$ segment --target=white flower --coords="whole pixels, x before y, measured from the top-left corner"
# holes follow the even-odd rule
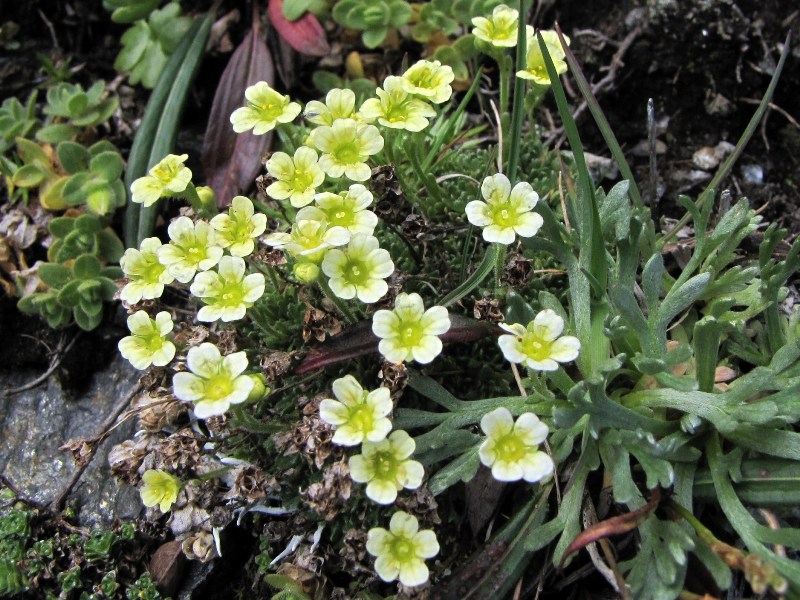
[[[138,311],[128,317],[127,322],[128,328],[132,335],[122,338],[118,344],[119,351],[136,369],[144,370],[152,364],[156,366],[166,366],[174,357],[176,349],[174,344],[165,337],[173,330],[174,325],[170,314],[165,311],[159,312],[153,321],[145,311]]]
[[[262,296],[265,290],[265,276],[259,273],[245,275],[246,269],[244,258],[230,256],[224,256],[219,261],[218,272],[208,271],[197,274],[190,288],[190,292],[195,296],[202,299],[207,306],[202,307],[198,312],[197,317],[198,321],[211,322],[218,320],[228,322],[244,318],[247,309]]]
[[[486,241],[499,243],[507,245],[513,243],[517,234],[523,237],[531,237],[537,233],[543,223],[543,218],[532,210],[540,198],[528,182],[517,183],[512,190],[508,178],[501,173],[484,178],[481,189],[485,201],[470,201],[465,208],[468,219],[473,225],[483,227],[483,237]]]
[[[425,469],[420,462],[409,459],[415,449],[415,441],[404,431],[394,431],[385,439],[379,442],[363,441],[362,454],[352,456],[349,460],[349,467],[352,479],[360,483],[367,483],[366,493],[369,498],[377,503],[387,505],[396,501],[398,491],[402,489],[417,489],[421,484]]]
[[[347,89],[331,89],[326,96],[325,103],[314,100],[307,103],[305,109],[304,115],[309,122],[319,125],[331,126],[338,119],[356,119],[355,106],[356,99],[354,91]]]
[[[438,336],[448,331],[451,325],[447,309],[440,306],[432,307],[426,311],[421,297],[415,293],[410,294],[402,293],[396,297],[394,310],[379,310],[374,314],[372,329],[374,334],[381,338],[378,349],[388,361],[396,363],[414,360],[423,364],[429,363],[442,351],[442,343]]]
[[[254,135],[262,135],[275,128],[278,124],[290,122],[296,118],[301,110],[300,104],[294,102],[290,102],[290,98],[279,93],[273,89],[263,80],[245,89],[245,95],[247,102],[246,106],[236,109],[231,115],[230,120],[236,133],[241,133],[252,129]]]
[[[327,251],[322,263],[322,272],[330,278],[329,284],[332,291],[340,298],[349,299],[356,297],[364,303],[374,303],[386,294],[388,286],[384,279],[394,272],[394,265],[388,251],[379,248],[379,241],[374,236],[355,235],[344,250],[334,248]]]
[[[383,126],[396,129],[404,129],[416,133],[429,125],[428,119],[436,115],[436,111],[427,103],[415,97],[407,89],[408,84],[405,79],[395,76],[388,76],[384,82],[383,90],[379,87],[376,91],[378,98],[367,99],[362,105],[358,113],[366,120],[377,120]]]
[[[563,331],[564,325],[563,319],[554,311],[550,309],[545,309],[537,314],[534,320],[529,323],[527,328],[520,324],[509,325],[501,323],[500,327],[514,335],[501,335],[498,341],[500,347],[506,359],[511,362],[523,364],[531,369],[543,371],[553,371],[558,369],[558,364],[574,360],[578,356],[580,349],[580,342],[577,337],[569,336],[559,337]]]
[[[442,65],[440,61],[419,60],[406,71],[402,77],[404,86],[409,93],[421,96],[434,103],[439,104],[448,100],[452,94],[451,84],[455,77],[452,68],[447,65]]]
[[[486,466],[491,468],[493,477],[500,481],[515,481],[522,479],[528,482],[536,482],[552,474],[554,467],[552,459],[537,448],[546,438],[549,431],[547,426],[541,422],[534,413],[525,413],[519,416],[515,423],[509,409],[500,407],[485,415],[481,420],[481,428],[487,437],[479,449],[480,460]]]
[[[134,181],[131,186],[131,201],[142,204],[147,208],[163,197],[170,197],[184,192],[191,181],[192,175],[191,170],[182,164],[187,160],[189,154],[177,155],[169,154],[149,170],[149,174]]]
[[[197,271],[204,271],[216,266],[223,254],[223,249],[215,244],[215,238],[214,231],[208,223],[203,221],[194,222],[184,215],[174,220],[168,227],[168,232],[171,242],[158,248],[158,256],[159,262],[167,267],[169,273],[178,281],[182,283],[188,283],[194,276]]]
[[[292,206],[300,208],[309,204],[314,200],[315,190],[325,181],[325,174],[318,164],[318,154],[311,148],[302,145],[295,152],[293,158],[282,152],[275,152],[266,163],[267,171],[277,180],[267,187],[266,192],[270,197],[280,200],[288,198]]]
[[[338,119],[330,126],[321,126],[311,132],[311,140],[315,147],[323,153],[319,161],[319,165],[326,174],[333,178],[344,176],[353,181],[365,181],[371,178],[371,170],[366,161],[373,155],[381,151],[384,145],[384,140],[375,126],[371,125],[359,124],[355,119]]]
[[[296,221],[309,220],[326,222],[331,226],[343,227],[353,234],[372,235],[378,222],[377,215],[366,208],[373,202],[373,195],[363,184],[352,184],[347,191],[336,194],[325,192],[315,195],[315,206],[304,207],[296,215]]]
[[[424,561],[437,555],[439,551],[439,545],[433,530],[419,530],[418,520],[413,516],[398,510],[391,518],[389,531],[382,528],[373,528],[369,530],[366,548],[369,553],[376,557],[375,570],[381,579],[388,582],[398,579],[404,586],[415,586],[423,584],[429,577],[429,571]]]
[[[295,258],[302,257],[302,261],[311,262],[317,264],[321,263],[327,249],[336,246],[341,246],[347,244],[351,237],[349,232],[345,228],[337,226],[330,227],[326,221],[308,220],[298,220],[292,226],[291,232],[281,232],[268,235],[266,239],[266,244],[285,251]]]
[[[190,349],[187,355],[187,366],[191,372],[178,372],[173,378],[174,395],[179,399],[195,403],[194,412],[197,417],[202,419],[222,415],[229,409],[231,404],[239,404],[247,400],[255,384],[253,378],[242,374],[249,365],[244,351],[231,354],[223,357],[217,347],[210,343],[204,343]]]
[[[120,266],[129,280],[119,295],[123,301],[129,304],[135,304],[144,299],[155,299],[161,297],[165,285],[174,282],[174,277],[168,273],[166,266],[161,264],[158,259],[158,250],[162,245],[161,241],[156,237],[145,238],[141,243],[139,250],[132,248],[127,249],[120,260]]]
[[[249,198],[242,196],[235,196],[227,214],[218,214],[211,219],[210,223],[215,231],[215,244],[228,249],[231,255],[242,257],[247,256],[253,252],[255,245],[254,240],[264,233],[267,223],[267,216],[261,213],[255,214],[254,204]]]
[[[323,399],[320,404],[320,419],[336,428],[332,441],[336,444],[347,446],[353,446],[365,441],[378,442],[384,439],[391,429],[391,422],[387,417],[393,407],[388,388],[379,388],[369,392],[365,391],[354,377],[348,375],[334,381],[332,388],[337,400]]]

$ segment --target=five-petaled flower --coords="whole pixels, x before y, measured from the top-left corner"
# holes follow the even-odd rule
[[[374,303],[386,294],[388,287],[385,279],[394,272],[394,264],[387,250],[379,248],[379,242],[374,236],[355,235],[344,249],[333,248],[326,252],[321,267],[324,274],[330,278],[329,285],[336,296],[347,300],[356,297],[363,303]]]
[[[366,209],[373,203],[373,195],[363,184],[352,184],[347,191],[336,194],[328,192],[319,193],[315,197],[315,206],[309,206],[302,209],[296,215],[296,221],[306,220],[325,221],[330,225],[343,227],[353,234],[372,235],[378,222],[377,216],[371,211]]]
[[[455,77],[454,73],[451,67],[447,65],[442,65],[440,61],[419,60],[402,75],[402,82],[405,88],[409,93],[420,96],[433,103],[439,104],[448,100],[452,94],[451,84]]]
[[[378,98],[372,98],[365,101],[358,112],[366,120],[371,121],[377,119],[380,124],[386,127],[417,132],[427,127],[429,123],[428,119],[436,115],[436,111],[427,103],[415,97],[407,89],[408,83],[402,77],[390,76],[384,80],[383,89],[379,88],[376,91]]]
[[[318,164],[318,155],[313,149],[306,146],[300,146],[295,152],[293,158],[282,152],[275,152],[266,163],[266,170],[277,180],[266,188],[266,193],[271,197],[278,200],[289,199],[292,206],[300,208],[313,202],[316,189],[324,182],[325,174]]]
[[[290,98],[279,93],[273,89],[263,80],[245,89],[245,95],[247,102],[246,106],[236,109],[231,115],[230,120],[236,133],[241,133],[252,129],[254,135],[262,135],[274,129],[277,124],[291,122],[300,114],[301,108],[298,103],[290,102]]]
[[[305,107],[304,115],[309,122],[319,125],[331,126],[338,119],[356,119],[355,107],[356,97],[354,91],[347,89],[340,89],[336,88],[329,91],[326,96],[325,103],[315,100],[309,101]]]
[[[188,283],[194,276],[197,271],[204,271],[216,266],[223,254],[223,249],[215,244],[215,233],[211,226],[205,221],[193,222],[189,217],[181,216],[174,220],[168,227],[168,234],[171,241],[158,248],[158,258],[160,263],[167,266],[169,274],[182,283]]]
[[[187,366],[190,372],[179,372],[173,376],[173,387],[175,396],[181,400],[194,402],[194,414],[201,419],[222,415],[229,409],[231,404],[239,404],[247,400],[255,384],[253,378],[242,374],[249,364],[244,351],[222,356],[218,348],[210,343],[206,342],[190,349],[187,355]]]
[[[199,310],[197,314],[198,321],[211,322],[218,320],[228,322],[242,319],[245,315],[247,309],[262,296],[265,290],[265,276],[259,273],[245,275],[246,269],[244,258],[232,256],[225,256],[220,259],[217,272],[208,271],[197,274],[190,288],[191,293],[202,300],[206,305]]]
[[[138,250],[134,248],[127,249],[120,260],[120,266],[125,274],[129,281],[120,292],[121,299],[129,304],[135,304],[144,299],[155,299],[161,297],[165,285],[174,282],[174,277],[169,274],[166,266],[161,264],[158,259],[158,249],[163,245],[157,237],[143,239]]]
[[[398,579],[405,586],[421,585],[428,580],[429,572],[424,560],[436,556],[439,551],[439,545],[433,530],[419,530],[418,520],[412,515],[399,511],[391,517],[389,530],[382,528],[373,528],[369,530],[366,548],[369,553],[376,557],[375,570],[381,579],[388,582]]]
[[[188,154],[178,155],[169,154],[149,170],[149,175],[136,179],[131,185],[131,201],[139,203],[143,203],[145,207],[149,207],[162,197],[174,196],[185,191],[192,178],[191,170],[182,164],[188,159]]]
[[[531,369],[543,371],[553,371],[558,369],[558,363],[565,363],[573,360],[578,356],[580,349],[580,342],[577,337],[569,336],[560,337],[564,327],[564,321],[556,312],[550,309],[545,309],[537,314],[535,318],[526,327],[520,324],[507,325],[501,322],[500,327],[514,335],[501,335],[498,341],[500,347],[506,359],[515,363],[520,363]]]
[[[475,17],[471,20],[475,28],[471,31],[475,37],[496,47],[515,47],[517,43],[518,33],[519,14],[517,10],[511,8],[504,4],[500,4],[494,8],[491,17]]]
[[[481,462],[492,470],[493,477],[500,481],[515,481],[522,479],[528,482],[537,482],[553,473],[554,465],[548,454],[539,450],[539,445],[547,438],[548,428],[534,413],[525,413],[519,416],[515,422],[509,410],[503,406],[485,415],[481,420],[481,428],[487,437],[478,450]]]
[[[540,198],[529,183],[523,182],[517,183],[512,190],[509,179],[504,174],[496,174],[485,178],[481,186],[481,191],[485,202],[476,200],[468,203],[465,208],[469,222],[483,228],[483,237],[486,241],[499,243],[507,245],[513,243],[517,234],[523,237],[533,237],[543,224],[543,218],[532,210]]]
[[[182,486],[180,479],[173,475],[162,470],[149,469],[143,473],[142,480],[144,484],[140,491],[140,495],[143,503],[146,507],[153,507],[158,505],[162,513],[166,513],[176,500]]]
[[[308,220],[298,220],[293,224],[290,232],[276,232],[267,236],[266,244],[285,251],[295,258],[299,258],[306,262],[320,263],[324,257],[325,251],[329,248],[346,244],[350,239],[350,234],[345,228],[338,226],[330,227],[326,221]]]
[[[542,51],[536,36],[528,36],[526,55],[526,68],[517,72],[517,76],[521,78],[531,80],[536,84],[547,86],[552,84],[546,67]],[[541,31],[542,38],[558,75],[565,73],[568,67],[565,61],[565,52],[555,31]],[[571,40],[565,36],[568,46]]]
[[[343,175],[353,181],[367,181],[371,176],[371,170],[366,161],[373,155],[381,151],[384,145],[384,140],[375,126],[366,124],[361,124],[353,119],[338,119],[330,126],[322,126],[315,129],[311,132],[311,140],[315,147],[323,153],[319,161],[319,166],[330,177],[337,178]]]
[[[159,366],[165,366],[173,359],[176,349],[174,344],[165,337],[175,328],[169,312],[162,311],[157,314],[154,321],[144,310],[136,312],[128,317],[127,324],[131,335],[121,339],[118,344],[119,352],[136,368],[142,370],[152,365]]]
[[[451,325],[447,309],[441,306],[434,306],[426,311],[421,297],[415,293],[410,294],[402,293],[397,296],[394,310],[379,310],[373,315],[372,332],[380,338],[379,351],[389,361],[395,363],[414,360],[423,364],[429,363],[442,351],[442,343],[438,336],[448,331]]]
[[[391,429],[391,422],[387,417],[393,406],[388,388],[383,387],[367,392],[352,375],[334,380],[332,387],[335,399],[323,399],[320,404],[320,419],[336,428],[332,441],[336,444],[347,446],[353,446],[365,441],[378,442],[384,439]]]
[[[261,213],[256,214],[253,203],[249,198],[242,196],[235,196],[227,214],[219,214],[213,217],[210,222],[215,231],[215,244],[223,248],[227,248],[231,255],[242,257],[247,256],[252,253],[255,247],[255,239],[265,232],[267,221],[267,216]]]
[[[409,459],[415,449],[415,441],[404,431],[399,430],[393,432],[385,439],[379,442],[365,441],[362,446],[362,454],[352,456],[349,460],[350,475],[354,481],[367,484],[366,491],[367,496],[376,503],[387,505],[396,501],[398,491],[402,489],[417,489],[421,484],[425,469],[420,462]]]

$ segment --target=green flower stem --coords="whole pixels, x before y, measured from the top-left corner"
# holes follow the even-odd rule
[[[498,58],[498,62],[500,70],[500,78],[499,82],[500,86],[500,101],[499,109],[502,116],[508,113],[509,93],[511,82],[511,74],[513,63],[511,57],[504,53]]]
[[[205,204],[199,195],[194,184],[190,182],[187,186],[186,190],[182,193],[180,195],[190,202],[190,203],[197,211],[199,215],[204,218],[208,218],[217,214],[216,205]]]
[[[516,177],[520,153],[522,124],[525,111],[525,100],[526,80],[515,77],[511,124],[510,131],[507,137],[510,147],[506,174],[512,185],[517,182]],[[516,67],[527,65],[526,30],[524,25],[525,5],[524,0],[520,0],[519,7],[520,23],[518,29]]]
[[[275,290],[280,290],[280,281],[272,266],[266,264],[260,263],[256,261],[249,257],[247,263],[269,278],[272,285]]]
[[[501,278],[505,265],[507,254],[507,247],[505,244],[495,243],[496,253],[494,268],[494,286],[497,294],[501,289]]]
[[[355,316],[341,299],[334,294],[322,273],[317,280],[321,290],[331,302],[333,302],[349,323],[353,324],[357,322],[357,318]]]

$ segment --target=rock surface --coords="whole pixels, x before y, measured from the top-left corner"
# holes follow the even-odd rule
[[[25,497],[40,505],[48,505],[55,500],[79,468],[68,453],[58,448],[73,438],[91,438],[100,433],[103,423],[137,383],[140,374],[117,354],[106,366],[92,374],[85,388],[78,393],[67,390],[54,375],[35,388],[11,395],[6,394],[6,390],[21,386],[41,375],[43,370],[27,368],[10,372],[0,371],[0,438],[4,441],[0,447],[0,473]],[[142,506],[135,488],[120,488],[109,472],[106,455],[112,446],[132,436],[135,420],[131,419],[117,429],[99,445],[94,456],[66,499],[65,505],[78,511],[80,524],[87,527],[107,525],[116,518],[129,519],[138,515]]]

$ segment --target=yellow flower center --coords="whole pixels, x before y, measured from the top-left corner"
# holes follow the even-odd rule
[[[234,388],[232,380],[230,376],[226,374],[217,374],[208,379],[205,388],[205,397],[210,400],[216,401],[226,397],[232,393]]]
[[[504,461],[515,462],[521,460],[526,455],[527,447],[513,431],[501,437],[495,442],[497,455]]]
[[[388,452],[378,452],[372,459],[372,466],[377,478],[383,480],[393,480],[396,478],[397,466],[397,460],[391,452],[387,451]]]
[[[175,163],[168,161],[163,161],[153,168],[153,176],[155,177],[165,185],[169,183],[176,177],[178,173],[184,166],[180,163]]]
[[[166,269],[165,266],[158,262],[157,256],[153,255],[154,256],[148,256],[144,258],[142,267],[139,275],[143,281],[149,284],[154,284],[159,283],[160,278]]]
[[[313,175],[307,171],[302,169],[295,169],[291,186],[297,191],[304,191],[311,187],[313,183]]]
[[[408,347],[412,347],[418,345],[424,334],[423,328],[420,323],[403,323],[399,331],[399,335],[402,345]]]
[[[345,164],[350,164],[360,162],[362,161],[360,145],[354,140],[348,140],[339,143],[334,146],[331,153],[333,157],[338,163]]]
[[[498,206],[490,205],[490,217],[494,224],[503,227],[515,227],[518,223],[518,215],[516,210],[508,203],[504,203]]]
[[[238,281],[232,281],[224,283],[215,303],[227,307],[235,307],[244,303],[244,292],[242,282]]]
[[[362,432],[367,433],[373,430],[375,425],[375,419],[372,411],[368,405],[359,405],[350,409],[347,422],[357,430]]]
[[[402,564],[416,557],[415,547],[413,543],[405,537],[398,536],[396,535],[394,540],[391,542],[390,553],[395,560]]]
[[[364,285],[370,278],[370,270],[366,264],[361,260],[350,258],[344,272],[345,277],[350,284],[357,285]]]
[[[521,341],[522,353],[534,360],[538,361],[546,359],[550,357],[552,345],[552,342],[545,341],[531,335],[525,335]]]

